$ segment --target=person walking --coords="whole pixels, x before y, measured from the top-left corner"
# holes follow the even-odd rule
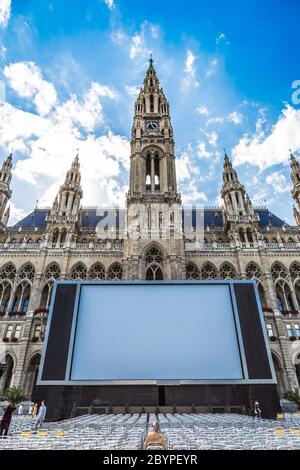
[[[46,416],[47,409],[45,405],[45,401],[43,400],[39,409],[37,419],[35,425],[35,430],[39,429],[38,428],[38,427],[42,427],[45,419],[45,414]]]
[[[258,400],[257,402],[256,400],[254,403],[254,411],[256,418],[261,419],[261,410],[259,404]]]
[[[23,414],[23,404],[21,403],[18,408],[18,414],[19,416]]]
[[[162,433],[159,432],[159,427],[158,422],[154,422],[152,427],[152,431],[149,432],[145,440],[144,444],[144,448],[145,450],[150,449],[151,446],[159,446],[166,450],[167,448],[167,444],[165,439]]]
[[[6,408],[0,424],[0,436],[7,436],[11,421],[13,413],[16,409],[15,405],[9,404]]]

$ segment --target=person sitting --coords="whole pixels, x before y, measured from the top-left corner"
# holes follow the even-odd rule
[[[145,440],[144,445],[144,449],[146,450],[150,450],[150,448],[160,448],[167,449],[167,444],[165,439],[163,435],[159,431],[159,427],[157,422],[155,422],[152,427],[152,431],[149,432]]]

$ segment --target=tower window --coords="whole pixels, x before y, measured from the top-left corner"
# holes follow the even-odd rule
[[[154,112],[154,99],[152,93],[150,96],[150,112]]]

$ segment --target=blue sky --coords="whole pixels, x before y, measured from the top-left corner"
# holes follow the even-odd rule
[[[299,30],[300,4],[297,0],[278,1],[236,0],[195,1],[187,0],[183,3],[171,0],[144,2],[133,0],[11,0],[0,0],[0,74],[6,90],[6,98],[0,105],[0,155],[2,160],[10,148],[14,148],[14,166],[11,223],[32,210],[38,199],[40,206],[50,206],[78,147],[82,166],[83,205],[118,203],[123,205],[128,183],[129,141],[136,90],[142,83],[151,52],[162,85],[169,99],[175,136],[179,188],[186,203],[213,205],[221,203],[219,195],[222,178],[223,146],[231,156],[239,175],[255,205],[265,205],[289,222],[293,223],[290,189],[289,148],[297,155],[300,148],[300,105],[292,102],[292,83],[300,78]]]

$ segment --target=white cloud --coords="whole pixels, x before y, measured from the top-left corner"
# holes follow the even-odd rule
[[[140,89],[139,87],[131,86],[126,86],[125,88],[128,95],[135,97],[137,97],[139,93]]]
[[[229,121],[230,121],[237,125],[242,123],[243,119],[243,118],[242,114],[237,112],[238,111],[234,111],[230,113],[228,117]]]
[[[46,115],[53,107],[57,100],[57,96],[56,91],[52,83],[48,82],[42,78],[41,70],[32,62],[19,62],[4,67],[4,75],[8,81],[8,83],[13,90],[21,97],[32,99],[39,114]]]
[[[0,26],[5,27],[6,27],[9,21],[10,16],[11,12],[11,0],[1,0],[0,3]]]
[[[193,54],[191,50],[189,48],[186,52],[186,57],[185,62],[184,73],[183,84],[184,88],[188,88],[191,86],[199,87],[199,83],[196,78],[196,74],[195,63],[197,56]]]
[[[207,201],[207,197],[205,193],[201,191],[200,192],[197,188],[196,182],[193,180],[188,183],[188,184],[184,186],[184,191],[182,195],[182,202],[185,203],[190,203],[197,202],[199,203],[200,201],[205,202]]]
[[[209,66],[205,73],[205,77],[208,78],[213,75],[214,75],[217,69],[218,61],[217,59],[213,59],[209,62]]]
[[[215,146],[216,146],[218,138],[218,134],[214,131],[209,135],[208,140],[209,144]]]
[[[204,115],[208,115],[209,113],[209,111],[207,107],[205,106],[201,106],[197,108],[196,107],[196,112],[198,112],[200,114]]]
[[[272,165],[287,162],[289,157],[289,147],[294,151],[300,149],[300,109],[295,109],[287,105],[282,111],[276,123],[272,126],[271,131],[267,134],[262,128],[262,117],[259,118],[260,121],[257,127],[257,131],[251,138],[247,133],[242,137],[232,151],[234,165],[247,163],[258,166],[261,170]]]
[[[271,185],[275,193],[280,193],[289,192],[290,188],[286,178],[280,171],[275,171],[266,177],[266,183]]]
[[[0,147],[5,148],[14,147],[15,151],[13,177],[18,180],[17,190],[13,194],[20,197],[20,193],[26,188],[38,198],[41,204],[50,205],[61,184],[78,147],[82,171],[82,182],[84,194],[83,204],[102,204],[124,202],[125,186],[127,182],[127,174],[130,158],[130,145],[128,139],[108,131],[99,135],[95,135],[95,129],[104,123],[102,98],[115,99],[115,94],[110,88],[94,82],[82,97],[73,96],[65,102],[56,101],[51,110],[46,114],[24,111],[13,106],[7,102],[0,106]],[[18,79],[13,84],[13,88],[19,96],[35,101],[37,85],[32,86],[25,80]],[[24,207],[17,209],[12,205],[13,216],[12,220],[24,215],[21,211]]]
[[[114,0],[104,0],[104,2],[107,6],[108,8],[112,10],[115,6]]]
[[[131,39],[131,43],[129,55],[132,60],[141,55],[146,55],[144,54],[150,55],[150,51],[146,48],[145,43],[144,35],[143,32],[140,34],[135,34]]]
[[[197,154],[200,159],[205,158],[210,158],[212,154],[211,152],[207,151],[205,142],[199,142],[197,146]]]

